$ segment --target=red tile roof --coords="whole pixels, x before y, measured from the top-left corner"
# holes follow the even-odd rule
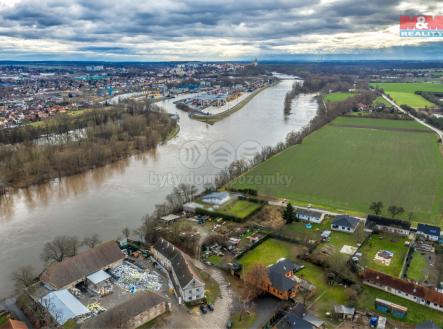
[[[390,287],[403,292],[423,299],[430,302],[443,306],[443,294],[433,289],[429,288],[398,278],[390,276],[380,272],[369,269],[365,269],[363,276],[363,280],[371,282],[378,285]]]

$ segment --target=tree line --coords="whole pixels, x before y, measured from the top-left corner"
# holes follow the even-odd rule
[[[34,133],[27,134],[27,128],[19,130],[23,133],[3,135],[6,141],[8,137],[22,142],[0,145],[0,186],[13,187],[23,187],[46,182],[52,179],[80,173],[122,159],[137,151],[143,152],[155,147],[161,142],[165,140],[177,126],[177,122],[166,113],[148,103],[141,103],[129,102],[114,109],[108,110],[98,110],[89,112],[78,120],[74,121],[61,117],[47,125],[49,130],[56,133],[68,134],[72,127],[82,128],[81,138],[71,138],[57,139],[55,142],[49,139],[47,143],[37,143],[33,142]],[[39,127],[37,135],[42,132]]]

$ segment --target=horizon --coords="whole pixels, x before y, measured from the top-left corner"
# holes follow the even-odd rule
[[[247,61],[257,57],[261,61],[293,61],[309,59],[315,61],[335,59],[386,60],[443,60],[442,37],[400,37],[400,15],[438,15],[443,13],[443,3],[436,1],[378,0],[369,2],[345,0],[259,1],[252,3],[245,1],[235,1],[208,3],[198,0],[175,1],[171,0],[160,3],[133,3],[127,0],[118,1],[83,1],[48,0],[42,3],[36,0],[0,0],[0,41],[2,45],[0,60],[37,61],[167,62],[212,61]]]

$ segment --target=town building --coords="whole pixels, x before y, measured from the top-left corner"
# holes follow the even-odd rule
[[[206,203],[217,205],[221,205],[225,203],[230,200],[230,194],[227,192],[214,192],[203,196],[202,201]]]
[[[430,225],[426,224],[418,224],[416,234],[417,236],[421,236],[428,240],[433,241],[439,241],[440,237],[441,231],[440,227]]]
[[[368,215],[365,224],[365,231],[373,232],[374,231],[382,231],[396,234],[405,236],[409,235],[410,231],[410,223],[406,221],[398,219],[393,219],[375,215]]]
[[[422,286],[409,281],[404,280],[367,268],[363,273],[362,278],[364,284],[380,289],[392,294],[412,301],[418,304],[443,312],[443,294],[435,289]]]
[[[331,227],[332,230],[345,232],[347,233],[351,233],[355,232],[356,228],[357,228],[359,223],[359,219],[346,215],[337,215],[332,222]]]
[[[157,294],[152,292],[142,292],[144,293],[139,293],[130,299],[85,322],[82,326],[81,329],[98,328],[108,329],[118,328],[135,329],[165,313],[169,310],[169,306],[165,299]]]
[[[52,264],[41,274],[40,278],[41,282],[56,290],[73,288],[78,283],[87,281],[87,277],[97,272],[109,269],[112,269],[122,264],[125,257],[124,253],[120,249],[118,245],[115,241],[108,241],[85,251],[75,256],[66,259],[61,262],[57,262]]]
[[[151,249],[152,256],[168,273],[174,285],[175,291],[180,303],[183,301],[186,302],[194,302],[202,300],[205,296],[205,284],[199,280],[198,276],[194,272],[185,257],[185,254],[171,243],[160,237]]]
[[[318,318],[307,311],[305,305],[302,303],[298,303],[287,312],[286,312],[276,321],[272,327],[274,329],[300,329],[298,328],[307,329],[318,329],[325,328],[324,321]]]
[[[320,224],[323,221],[324,215],[323,213],[316,211],[303,209],[301,208],[297,208],[295,212],[295,215],[297,219],[304,221],[308,221],[308,222]]]
[[[353,307],[348,307],[344,305],[335,305],[334,308],[334,313],[336,316],[336,317],[344,320],[347,319],[352,320],[354,316],[355,312],[355,308]]]

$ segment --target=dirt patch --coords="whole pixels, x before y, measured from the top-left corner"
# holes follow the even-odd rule
[[[266,205],[258,212],[250,218],[250,221],[258,224],[276,229],[280,228],[286,224],[282,217],[282,212],[280,207]]]

